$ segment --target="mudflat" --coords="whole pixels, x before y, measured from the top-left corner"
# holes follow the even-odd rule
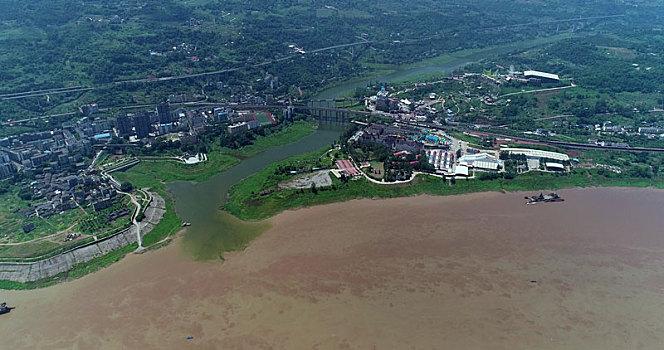
[[[487,193],[445,197],[424,196],[385,200],[360,200],[286,212],[271,219],[272,228],[255,240],[245,251],[226,255],[226,261],[197,262],[186,254],[179,241],[159,250],[129,257],[92,275],[41,290],[1,292],[1,297],[17,309],[0,317],[2,349],[186,349],[660,349],[664,343],[664,191],[645,189],[572,189],[558,192],[567,201],[526,206],[523,197],[534,193]]]

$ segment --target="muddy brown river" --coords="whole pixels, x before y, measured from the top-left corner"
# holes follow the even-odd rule
[[[226,255],[226,261],[195,261],[178,240],[163,249],[129,257],[92,275],[41,290],[1,292],[2,299],[18,308],[0,318],[1,349],[15,349],[453,349],[661,349],[664,342],[664,191],[645,189],[572,189],[560,191],[566,202],[524,206],[523,193],[489,193],[444,197],[425,196],[384,200],[360,200],[286,212],[270,220],[271,227],[244,251]]]

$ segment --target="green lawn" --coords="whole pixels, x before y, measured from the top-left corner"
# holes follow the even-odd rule
[[[260,137],[251,145],[243,147],[237,150],[233,150],[226,148],[219,149],[213,145],[213,151],[208,154],[208,161],[192,165],[188,165],[176,162],[163,160],[142,160],[139,164],[124,172],[117,172],[112,175],[120,182],[131,182],[136,188],[151,187],[158,187],[158,184],[179,181],[186,181],[201,182],[240,163],[241,159],[249,157],[264,151],[272,147],[291,143],[311,134],[315,131],[317,125],[306,121],[299,121],[278,132],[264,137]]]
[[[164,160],[143,160],[137,165],[126,171],[113,173],[113,175],[119,182],[131,182],[136,188],[153,187],[162,182],[189,181],[199,182],[230,168],[239,163],[238,159],[231,156],[222,154],[219,152],[212,152],[208,154],[208,161],[201,163],[190,165]]]
[[[237,150],[233,150],[228,148],[223,148],[221,153],[243,159],[260,153],[272,147],[285,145],[299,140],[302,138],[314,133],[317,127],[316,123],[308,121],[297,121],[285,128],[273,134],[257,138],[252,145],[243,147]]]
[[[0,258],[6,259],[25,258],[40,256],[55,251],[64,245],[44,240],[41,241],[20,245],[6,246],[0,247]]]

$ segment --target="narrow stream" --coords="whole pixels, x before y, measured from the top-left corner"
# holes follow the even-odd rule
[[[263,169],[270,164],[300,154],[310,152],[331,144],[339,138],[340,127],[321,126],[316,132],[294,143],[282,146],[274,147],[262,153],[244,160],[240,164],[201,183],[183,182],[176,182],[168,184],[168,188],[175,197],[177,215],[184,221],[189,222],[193,225],[187,228],[183,241],[185,250],[197,259],[205,260],[219,258],[222,252],[237,247],[241,247],[268,228],[268,224],[264,222],[256,223],[248,223],[240,220],[219,208],[227,201],[227,193],[232,186],[247,177]]]

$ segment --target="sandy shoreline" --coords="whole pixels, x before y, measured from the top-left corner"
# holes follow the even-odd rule
[[[522,192],[490,192],[440,197],[424,196],[379,200],[364,199],[284,212],[269,220],[273,227],[242,251],[226,255],[226,261],[196,262],[183,251],[180,239],[159,250],[125,257],[121,262],[81,279],[39,290],[2,292],[2,298],[19,308],[0,318],[7,337],[0,348],[151,348],[338,349],[406,348],[427,349],[450,348],[477,349],[607,349],[611,348],[658,349],[664,342],[664,321],[659,314],[664,300],[664,216],[664,191],[651,189],[589,188],[559,190],[567,202],[525,206]]]

